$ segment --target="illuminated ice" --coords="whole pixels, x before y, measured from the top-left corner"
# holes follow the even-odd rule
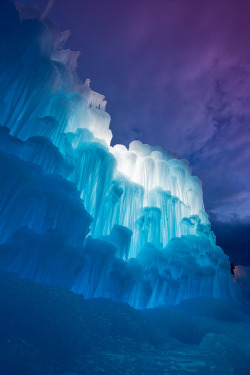
[[[33,18],[16,22],[13,26],[21,37],[17,44],[15,35],[9,34],[9,26],[2,20],[4,38],[9,38],[8,48],[0,62],[0,109],[1,193],[0,239],[1,247],[0,264],[6,269],[42,282],[68,285],[76,292],[89,297],[102,296],[129,303],[137,307],[151,307],[166,303],[175,303],[183,299],[197,296],[216,297],[229,297],[233,294],[228,258],[217,245],[204,209],[201,181],[192,175],[188,162],[179,158],[170,151],[133,141],[128,148],[122,145],[111,146],[110,116],[106,111],[106,101],[104,96],[92,90],[89,78],[82,82],[75,72],[79,53],[62,49],[70,33],[62,33],[51,23]],[[72,259],[67,270],[68,255],[72,253]],[[13,7],[13,23],[16,16]],[[61,246],[61,251],[54,246]]]

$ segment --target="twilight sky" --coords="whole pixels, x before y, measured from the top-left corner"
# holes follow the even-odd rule
[[[160,145],[177,153],[182,158],[188,158],[194,174],[200,177],[203,182],[205,208],[209,216],[219,244],[228,253],[235,264],[250,264],[250,81],[250,2],[246,0],[104,0],[57,0],[50,14],[50,18],[63,30],[70,29],[72,34],[65,47],[82,51],[77,71],[81,79],[90,78],[92,89],[105,95],[108,101],[107,110],[111,116],[111,129],[114,135],[113,142],[128,145],[134,138],[153,145]],[[19,0],[20,4],[36,5],[43,11],[48,0]]]

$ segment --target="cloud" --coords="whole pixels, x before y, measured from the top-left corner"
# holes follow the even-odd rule
[[[222,247],[225,252],[229,255],[231,261],[236,265],[240,264],[246,266],[250,265],[249,255],[250,249],[250,240],[249,236],[250,226],[250,219],[244,221],[240,220],[236,215],[231,222],[224,222],[218,221],[214,217],[213,224],[214,230],[216,234],[217,240],[217,244]]]
[[[91,77],[93,89],[106,95],[108,102],[107,109],[111,115],[111,127],[114,134],[114,142],[127,144],[135,138],[154,145],[158,144],[173,151],[190,160],[193,172],[203,180],[205,206],[211,218],[227,222],[236,217],[247,221],[250,215],[249,193],[250,157],[249,147],[250,143],[250,52],[249,45],[250,23],[250,2],[243,0],[222,0],[202,2],[198,0],[138,0],[134,1],[122,0],[94,0],[83,2],[76,0],[60,0],[52,11],[51,16],[62,28],[69,28],[72,32],[70,47],[82,52],[78,70],[80,78]],[[43,9],[47,1],[35,0]],[[33,3],[33,0],[22,0],[23,3]]]

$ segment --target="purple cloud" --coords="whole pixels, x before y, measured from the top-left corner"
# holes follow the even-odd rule
[[[248,220],[250,213],[249,173],[250,115],[250,63],[249,32],[250,3],[243,0],[221,0],[210,2],[175,0],[136,1],[94,0],[83,2],[76,0],[60,0],[55,4],[50,17],[56,21],[61,29],[69,28],[72,32],[70,47],[82,51],[82,56],[79,63],[78,72],[81,78],[91,77],[93,89],[105,94],[108,100],[107,108],[112,118],[111,126],[114,134],[114,142],[127,144],[136,138],[151,144],[158,144],[169,149],[190,160],[193,172],[203,180],[205,205],[209,213],[216,215],[220,220],[229,221],[237,216],[241,220]],[[47,0],[21,0],[26,4],[36,3],[44,10]]]

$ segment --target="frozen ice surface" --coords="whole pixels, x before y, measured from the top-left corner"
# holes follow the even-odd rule
[[[8,22],[1,20],[0,50],[6,51],[0,60],[0,116],[1,208],[0,219],[1,251],[0,264],[4,269],[16,272],[22,276],[43,282],[69,286],[76,292],[89,297],[107,297],[118,301],[127,302],[138,308],[152,307],[168,303],[177,303],[185,299],[201,296],[206,297],[229,298],[235,294],[228,258],[216,244],[214,235],[204,208],[201,181],[192,175],[187,161],[179,159],[175,154],[160,147],[153,147],[134,140],[127,149],[124,145],[111,146],[110,116],[106,111],[106,98],[91,89],[89,78],[84,83],[80,80],[75,71],[79,53],[62,49],[70,32],[61,32],[49,21],[40,22],[38,18],[30,18],[23,12],[21,23],[12,4]]]

